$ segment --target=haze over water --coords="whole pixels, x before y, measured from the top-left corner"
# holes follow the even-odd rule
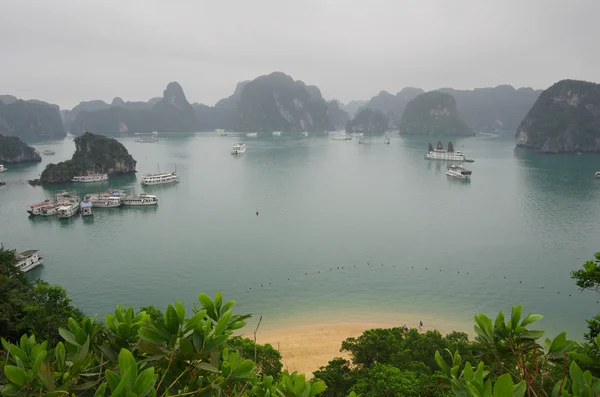
[[[391,145],[383,145],[383,137],[375,137],[367,144],[316,137],[243,138],[210,134],[163,135],[156,144],[135,144],[133,136],[120,139],[137,161],[138,175],[113,178],[106,184],[66,185],[82,194],[119,186],[158,195],[159,205],[155,208],[95,209],[93,219],[27,218],[26,205],[50,197],[58,187],[40,189],[21,182],[38,176],[48,162],[68,160],[75,149],[71,138],[33,147],[56,150],[56,156],[44,156],[42,164],[8,165],[9,170],[0,176],[8,185],[0,188],[0,240],[6,248],[40,249],[46,263],[29,274],[66,288],[73,301],[88,314],[111,312],[119,302],[136,307],[151,304],[163,309],[175,300],[184,300],[189,311],[199,292],[223,291],[225,299],[236,299],[238,313],[251,312],[272,324],[317,321],[374,320],[403,323],[423,318],[427,326],[472,332],[473,315],[483,312],[491,316],[522,302],[525,310],[546,316],[538,328],[554,333],[567,329],[570,338],[580,339],[585,329],[585,319],[598,314],[600,297],[592,292],[580,293],[568,275],[600,249],[600,180],[592,178],[600,163],[597,156],[579,155],[548,156],[515,149],[511,133],[506,137],[479,137],[452,140],[455,147],[477,161],[466,166],[474,171],[471,184],[446,177],[444,163],[424,160],[427,144],[436,138],[392,136]],[[156,171],[158,165],[161,170],[178,170],[181,183],[141,189],[140,174]],[[228,154],[237,140],[247,142],[248,151],[238,158]]]

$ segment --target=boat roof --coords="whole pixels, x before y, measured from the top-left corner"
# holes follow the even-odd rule
[[[144,178],[151,177],[157,177],[167,175],[175,175],[175,172],[166,172],[162,173],[158,173],[146,174],[142,177]]]
[[[87,207],[91,207],[94,205],[91,202],[87,201],[83,201],[80,203],[80,207],[84,208]]]
[[[32,255],[38,252],[40,250],[26,250],[28,251],[18,252],[15,254],[18,258],[18,256],[24,257],[27,257]]]
[[[31,203],[30,207],[34,207],[39,206],[46,204],[51,200],[47,199],[43,201],[38,203],[32,204]]]

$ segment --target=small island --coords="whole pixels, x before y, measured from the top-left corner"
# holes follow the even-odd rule
[[[432,91],[419,95],[408,103],[399,124],[399,130],[400,134],[411,135],[433,135],[456,136],[474,136],[475,132],[459,117],[455,99],[451,94],[436,91]]]
[[[379,110],[374,110],[370,108],[364,108],[359,110],[355,117],[346,124],[346,132],[349,133],[357,132],[368,133],[382,133],[387,131],[389,122],[388,118],[384,113]]]
[[[76,150],[71,160],[54,164],[48,164],[39,179],[28,181],[33,185],[42,185],[66,183],[70,182],[74,176],[93,174],[102,174],[115,175],[131,173],[135,172],[136,162],[121,143],[114,139],[86,132],[82,135],[74,139]]]
[[[519,126],[515,135],[518,146],[533,149],[541,152],[548,153],[591,152],[600,153],[600,84],[582,81],[570,80],[563,80],[556,83],[542,93]]]
[[[9,164],[13,163],[34,162],[38,162],[42,161],[40,154],[33,148],[23,142],[19,137],[13,136],[5,136],[0,134],[0,163],[4,163]]]

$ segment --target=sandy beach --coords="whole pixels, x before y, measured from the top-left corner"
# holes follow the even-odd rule
[[[340,352],[341,344],[346,338],[359,336],[368,329],[398,327],[405,324],[413,328],[417,327],[420,320],[413,316],[399,316],[398,320],[388,316],[382,316],[380,321],[373,320],[367,321],[337,321],[330,319],[313,323],[299,321],[294,324],[281,322],[270,324],[263,321],[257,333],[257,342],[261,344],[269,343],[281,352],[284,368],[291,372],[297,371],[311,377],[313,372],[326,364],[335,357],[349,358],[347,354]],[[445,334],[455,329],[465,330],[454,323],[441,323],[429,321],[431,319],[424,318],[425,325],[421,332],[436,329]],[[251,330],[256,327],[256,323],[245,328],[245,337],[253,338]],[[402,317],[407,321],[398,321]]]

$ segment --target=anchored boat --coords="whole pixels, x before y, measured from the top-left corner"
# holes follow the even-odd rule
[[[139,206],[156,205],[158,204],[158,200],[156,196],[143,193],[141,194],[131,196],[127,196],[123,198],[123,204],[126,206]]]
[[[22,252],[15,252],[15,261],[16,259],[15,265],[18,269],[24,272],[27,272],[42,264],[43,262],[43,258],[37,254],[40,250],[29,250]]]
[[[446,171],[446,175],[460,179],[470,180],[472,172],[472,171],[465,168],[461,166],[455,165],[451,165],[447,167]]]
[[[436,160],[451,161],[465,161],[465,157],[463,153],[459,151],[454,152],[453,146],[451,142],[448,143],[448,151],[444,150],[442,143],[438,140],[436,149],[434,150],[430,142],[428,152],[425,156],[426,159]]]
[[[85,200],[80,203],[80,211],[82,216],[92,216],[93,214],[93,206],[92,202],[88,201],[89,200]]]
[[[93,182],[100,182],[108,180],[109,178],[108,174],[88,174],[90,175],[76,176],[71,179],[72,182],[90,183]]]
[[[233,145],[233,147],[231,153],[233,155],[243,154],[246,150],[246,144],[242,143],[240,143]]]

